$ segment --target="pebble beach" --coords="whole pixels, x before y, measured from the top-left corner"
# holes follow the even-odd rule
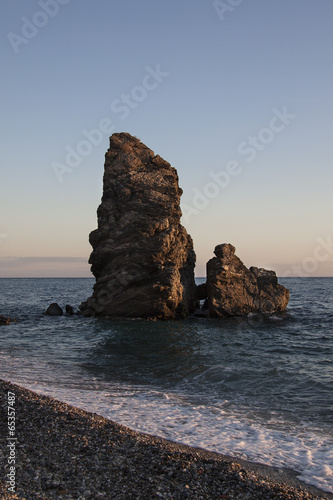
[[[333,495],[302,483],[296,479],[297,473],[286,469],[278,469],[244,461],[171,442],[164,439],[136,432],[103,417],[68,405],[52,398],[46,397],[5,381],[0,381],[1,393],[1,460],[0,493],[2,499],[76,499],[223,499],[227,500],[236,499],[332,499]],[[8,414],[16,416],[8,425]],[[10,459],[13,469],[9,477]],[[8,405],[9,393],[12,404]],[[9,438],[9,427],[13,432]],[[6,443],[15,444],[10,448]]]

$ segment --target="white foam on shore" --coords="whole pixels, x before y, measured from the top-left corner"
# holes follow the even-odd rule
[[[12,377],[0,372],[0,377],[39,393],[50,396],[79,408],[96,413],[135,430],[168,439],[180,443],[276,467],[287,467],[299,472],[298,478],[327,492],[333,492],[333,436],[329,440],[327,435],[319,429],[310,429],[306,426],[281,430],[281,425],[274,427],[274,422],[267,423],[257,420],[252,420],[243,412],[237,408],[231,408],[227,401],[217,406],[195,406],[190,404],[183,398],[172,393],[164,393],[156,391],[146,391],[138,387],[114,386],[89,379],[86,386],[88,390],[83,390],[84,380],[80,380],[80,385],[53,386],[48,383],[42,384],[20,377]]]

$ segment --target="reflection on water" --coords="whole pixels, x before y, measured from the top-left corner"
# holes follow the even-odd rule
[[[63,399],[69,402],[101,413],[133,427],[177,440],[227,453],[233,452],[269,463],[272,452],[280,463],[291,463],[294,468],[310,471],[311,481],[325,488],[333,465],[332,449],[333,405],[331,382],[333,378],[332,358],[333,350],[333,279],[285,279],[282,283],[292,291],[288,312],[267,317],[253,315],[246,318],[233,318],[226,320],[191,319],[169,322],[108,320],[87,318],[79,316],[47,317],[42,314],[50,303],[56,301],[63,307],[68,303],[76,307],[90,294],[93,279],[7,280],[1,279],[0,313],[22,318],[21,322],[0,328],[0,376]]]

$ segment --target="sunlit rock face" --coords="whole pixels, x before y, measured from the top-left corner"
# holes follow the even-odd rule
[[[275,272],[260,268],[252,267],[248,270],[242,262],[235,254],[235,248],[230,244],[222,244],[215,247],[215,257],[208,261],[207,266],[207,288],[209,315],[213,317],[243,316],[252,313],[269,313],[283,311],[286,309],[289,299],[289,292],[286,288],[279,284]]]
[[[134,137],[126,133],[118,133],[111,136],[109,149],[106,153],[102,200],[97,212],[98,218],[98,228],[90,234],[89,239],[93,249],[89,260],[92,272],[96,278],[93,295],[79,307],[83,315],[121,317],[136,317],[166,319],[182,318],[193,312],[195,305],[195,287],[194,278],[195,256],[192,239],[180,222],[181,213],[180,202],[182,191],[179,187],[177,171],[167,162]]]

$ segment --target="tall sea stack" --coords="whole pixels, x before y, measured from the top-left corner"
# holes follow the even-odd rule
[[[179,187],[177,171],[167,162],[153,152],[136,138],[127,133],[118,133],[111,136],[109,149],[106,153],[102,200],[97,212],[98,218],[98,229],[90,233],[89,239],[93,249],[89,260],[92,272],[96,278],[93,295],[80,305],[81,313],[88,316],[127,317],[134,317],[166,319],[183,318],[195,310],[195,285],[194,278],[195,256],[192,239],[180,222],[181,213],[180,202],[182,191]]]

